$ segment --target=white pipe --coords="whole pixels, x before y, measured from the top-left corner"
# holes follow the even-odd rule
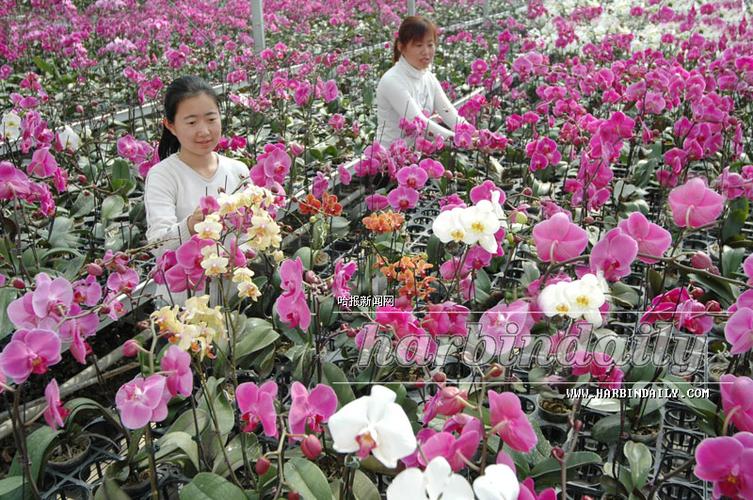
[[[265,41],[264,23],[263,14],[263,0],[251,0],[252,12],[252,24],[254,43],[254,48],[257,53],[260,52],[266,48]]]

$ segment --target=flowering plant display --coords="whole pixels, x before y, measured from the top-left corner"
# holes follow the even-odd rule
[[[405,2],[264,2],[267,47],[254,47],[249,0],[210,1],[201,7],[167,1],[101,0],[90,2],[35,0],[0,6],[10,28],[0,38],[0,344],[0,445],[9,459],[0,464],[1,498],[49,498],[78,488],[96,498],[382,498],[394,499],[751,498],[753,299],[753,222],[749,216],[753,190],[753,27],[741,0],[701,2],[652,0],[607,4],[587,0],[500,2],[417,2],[442,27],[432,70],[463,118],[445,139],[431,135],[422,120],[400,120],[402,136],[389,145],[378,142],[375,83],[390,66],[388,47],[406,10]],[[195,200],[202,216],[189,237],[169,247],[146,241],[144,181],[158,160],[159,104],[167,82],[187,72],[217,84],[224,127],[216,151],[249,167],[239,187]]]

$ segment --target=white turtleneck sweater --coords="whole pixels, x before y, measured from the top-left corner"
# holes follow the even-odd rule
[[[191,238],[187,222],[189,217],[199,205],[200,197],[210,195],[217,198],[220,192],[232,193],[237,190],[243,179],[248,178],[249,170],[242,162],[215,153],[218,160],[218,167],[211,179],[205,178],[180,159],[177,152],[153,166],[146,177],[144,195],[147,224],[146,236],[149,243],[159,242],[160,246],[153,252],[158,258],[168,250],[174,250]],[[156,295],[160,296],[168,303],[183,304],[188,296],[185,292],[169,294],[165,285],[158,285]],[[217,304],[213,294],[212,304]]]
[[[420,70],[412,66],[404,57],[400,57],[396,64],[383,75],[379,82],[376,95],[378,124],[377,139],[383,146],[388,147],[394,140],[405,136],[399,125],[401,117],[411,121],[418,117],[425,122],[429,133],[447,138],[454,138],[454,132],[426,117],[423,111],[427,110],[430,115],[438,114],[446,124],[454,130],[458,120],[464,121],[446,95],[435,75],[431,72],[431,68]]]

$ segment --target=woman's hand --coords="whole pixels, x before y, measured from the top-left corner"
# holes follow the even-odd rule
[[[187,224],[190,234],[192,235],[196,234],[195,225],[203,221],[204,219],[204,215],[201,207],[197,207],[193,213],[191,214],[187,220]]]

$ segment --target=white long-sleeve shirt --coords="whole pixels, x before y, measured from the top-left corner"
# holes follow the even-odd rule
[[[250,173],[248,169],[242,162],[215,153],[218,160],[218,168],[211,179],[207,179],[180,160],[177,153],[161,161],[150,169],[146,179],[144,196],[147,224],[147,239],[149,243],[162,243],[153,253],[159,257],[168,250],[176,248],[191,238],[187,223],[189,217],[199,205],[200,197],[209,195],[217,197],[221,190],[227,193],[233,193]],[[182,304],[186,297],[185,293],[178,294],[172,293],[172,299],[177,304]],[[169,296],[165,287],[160,284],[156,292],[169,302]]]
[[[435,75],[429,69],[419,70],[411,65],[401,56],[397,63],[384,74],[378,83],[376,96],[378,125],[377,132],[377,140],[387,148],[394,140],[405,136],[399,125],[401,117],[411,122],[417,117],[426,123],[428,133],[446,138],[454,138],[454,132],[427,118],[423,111],[427,110],[429,115],[438,114],[446,124],[454,130],[457,123],[464,121],[446,95]]]

